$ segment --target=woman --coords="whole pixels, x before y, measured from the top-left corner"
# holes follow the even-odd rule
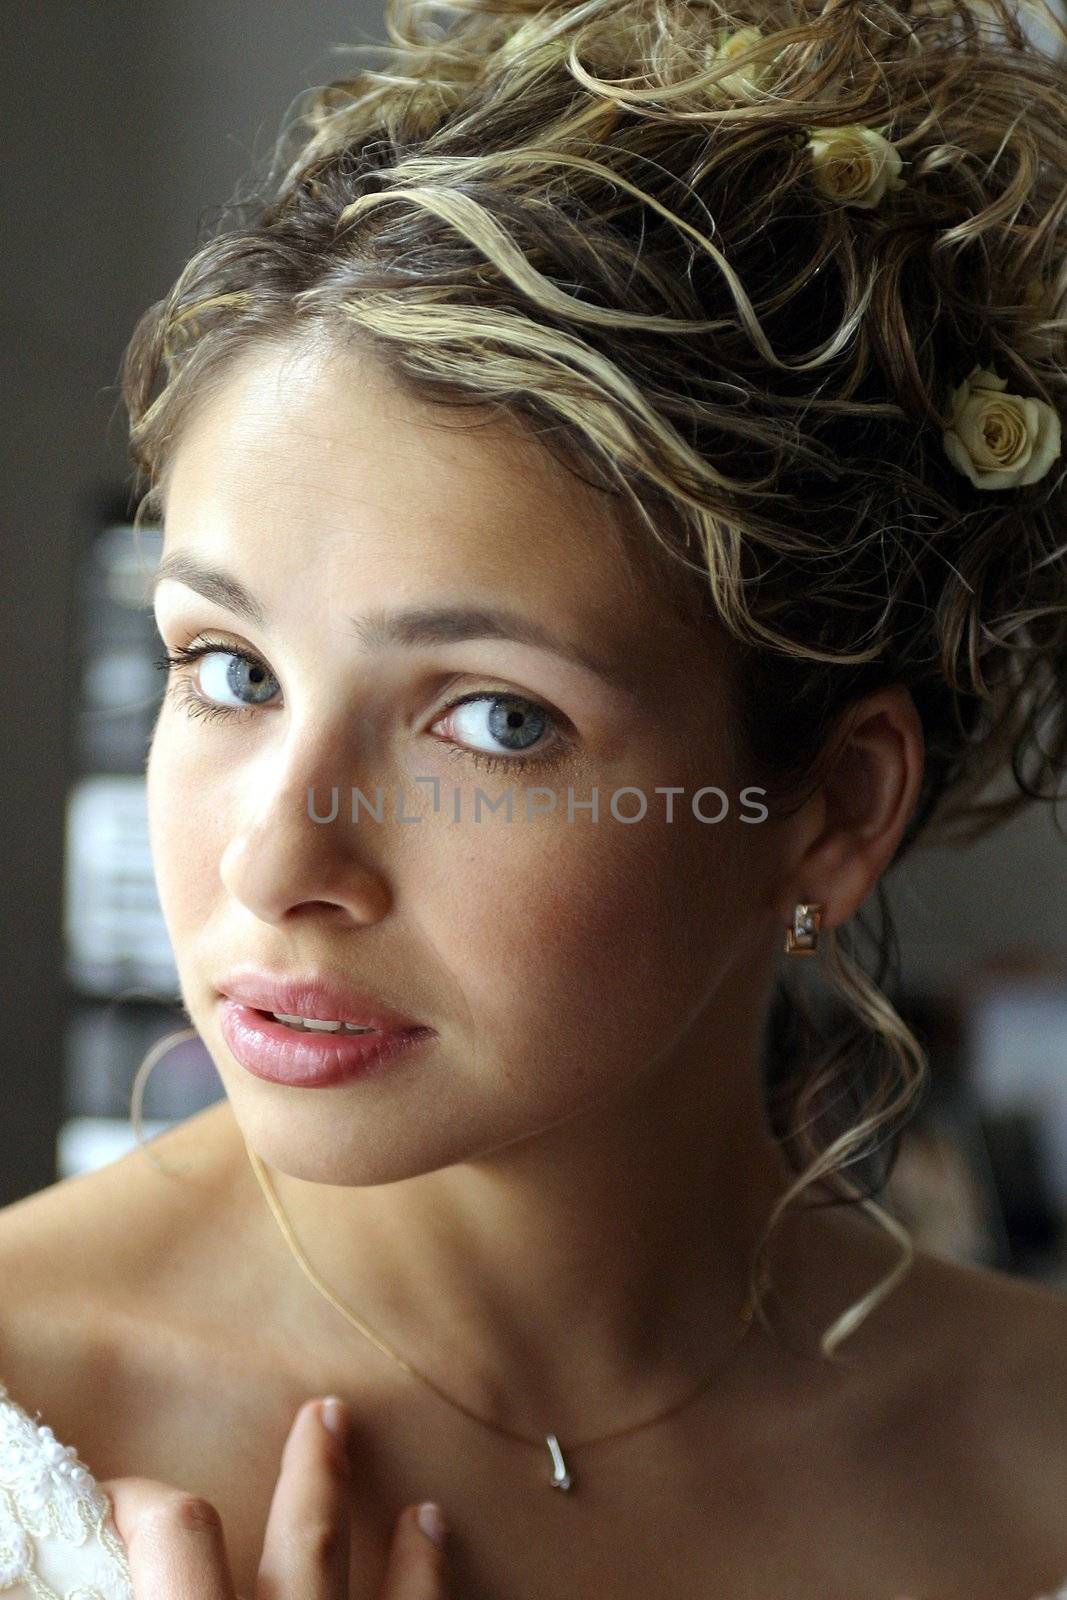
[[[1061,443],[1067,80],[1003,4],[761,6],[757,13],[590,0],[533,11],[475,6],[432,23],[415,3],[392,6],[390,62],[312,96],[261,205],[202,249],[135,331],[124,371],[135,462],[165,539],[153,597],[169,682],[147,763],[152,850],[187,1014],[217,1063],[224,1099],[118,1163],[8,1209],[0,1242],[8,1284],[0,1356],[26,1477],[46,1446],[70,1438],[97,1476],[90,1524],[126,1595],[515,1600],[563,1596],[1026,1599],[1067,1581],[1067,1314],[1052,1290],[918,1252],[876,1197],[926,1075],[922,1048],[883,992],[892,944],[886,921],[872,977],[847,937],[889,870],[920,840],[971,835],[1052,792],[1064,764],[1067,627]],[[797,977],[815,972],[855,1021],[828,1036]],[[350,1427],[342,1458],[309,1401],[328,1395]]]

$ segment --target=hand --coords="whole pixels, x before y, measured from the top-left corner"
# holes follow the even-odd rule
[[[320,1419],[321,1402],[311,1401],[300,1407],[287,1439],[269,1512],[253,1600],[349,1600],[350,1468],[345,1442],[329,1433]],[[114,1521],[127,1550],[135,1600],[239,1600],[230,1570],[220,1516],[208,1500],[151,1479],[130,1477],[109,1480],[98,1485],[111,1499]],[[395,1526],[380,1600],[450,1600],[446,1555],[419,1526],[416,1505],[404,1508]]]

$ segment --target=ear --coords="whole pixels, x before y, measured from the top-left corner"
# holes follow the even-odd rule
[[[852,703],[837,721],[827,742],[827,752],[837,751],[817,788],[792,819],[793,835],[779,910],[783,926],[791,926],[796,903],[815,901],[823,906],[822,928],[845,923],[863,904],[892,859],[915,806],[924,773],[925,747],[922,724],[908,688],[894,683]]]

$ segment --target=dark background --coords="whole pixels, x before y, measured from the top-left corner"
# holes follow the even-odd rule
[[[0,754],[3,866],[0,911],[0,1084],[0,1205],[55,1182],[57,1131],[66,1112],[63,1064],[72,1001],[64,971],[63,878],[65,809],[71,780],[81,551],[95,530],[120,518],[126,486],[125,421],[116,389],[122,349],[142,309],[165,292],[239,182],[268,157],[285,110],[300,89],[342,73],[351,62],[330,47],[384,37],[379,9],[330,1],[144,0],[137,4],[94,0],[10,1],[0,8],[0,102],[4,106],[2,484],[0,535]],[[893,887],[907,992],[933,1028],[951,1023],[956,1081],[970,1084],[966,1107],[985,1122],[978,1167],[988,1154],[1000,1175],[1000,1219],[1033,1180],[1038,1206],[1067,1197],[1067,848],[1042,807],[975,848],[923,853]],[[1024,1014],[982,1067],[967,1032],[977,996],[1003,992],[1008,1016],[1014,991],[1031,994],[1036,983],[1046,1005],[1040,1039]]]

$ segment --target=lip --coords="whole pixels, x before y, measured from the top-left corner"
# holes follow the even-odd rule
[[[256,1009],[226,995],[220,995],[220,1031],[234,1058],[253,1075],[270,1082],[305,1088],[326,1087],[366,1075],[379,1074],[396,1059],[434,1036],[435,1030],[423,1027],[375,1030],[364,1035],[336,1033],[303,1033],[276,1021]]]
[[[248,966],[232,969],[215,985],[223,996],[253,1010],[325,1020],[346,1022],[375,1029],[384,1034],[403,1033],[426,1027],[416,1020],[401,1013],[372,996],[359,993],[337,980],[313,973],[275,974]]]

